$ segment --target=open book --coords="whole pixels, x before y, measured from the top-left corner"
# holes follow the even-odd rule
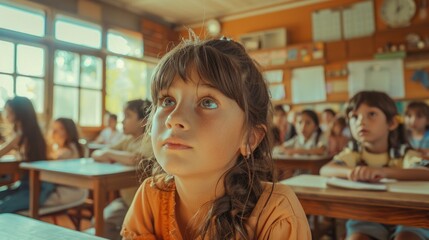
[[[387,186],[383,182],[375,183],[358,182],[339,178],[334,177],[330,177],[332,178],[327,179],[327,185],[337,187],[350,189],[365,190],[386,191],[387,191]]]

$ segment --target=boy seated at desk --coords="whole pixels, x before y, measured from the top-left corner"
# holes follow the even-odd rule
[[[132,100],[127,103],[124,110],[123,131],[125,135],[124,139],[118,143],[109,147],[109,148],[97,150],[92,153],[92,156],[96,161],[112,163],[118,163],[126,165],[138,165],[138,160],[151,155],[152,149],[150,139],[146,139],[144,136],[146,115],[151,104],[148,100]],[[120,197],[111,202],[104,210],[105,225],[104,228],[104,237],[111,239],[120,239],[120,232],[124,218],[137,190],[137,186],[132,188],[122,189],[120,192]]]

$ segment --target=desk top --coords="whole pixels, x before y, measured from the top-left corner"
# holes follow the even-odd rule
[[[68,240],[82,239],[95,240],[102,240],[105,238],[102,238],[84,233],[65,228],[19,215],[15,214],[5,213],[0,215],[0,239],[17,239],[24,240],[28,239],[37,240],[55,240],[59,239]]]
[[[272,157],[274,160],[297,161],[295,160],[302,161],[324,161],[332,159],[332,156],[324,155],[290,155],[280,154],[276,153],[278,154],[273,154]]]
[[[13,162],[19,162],[14,155],[5,155],[1,157],[0,158],[0,163]]]
[[[81,159],[57,160],[41,161],[29,162],[21,163],[20,166],[22,169],[47,171],[78,175],[89,176],[93,176],[108,175],[120,173],[136,171],[134,166],[126,166],[121,164],[115,163],[114,164],[97,162],[91,158],[79,158]]]
[[[93,150],[105,148],[109,146],[110,145],[105,144],[95,143],[88,143],[87,146],[88,148]]]
[[[301,175],[281,181],[281,183],[291,186],[298,197],[319,198],[329,201],[345,201],[366,203],[370,205],[396,205],[407,206],[418,208],[429,209],[429,181],[402,181],[386,183],[387,187],[387,191],[379,191],[357,190],[345,189],[327,186],[326,182],[328,178],[326,177],[314,175]]]

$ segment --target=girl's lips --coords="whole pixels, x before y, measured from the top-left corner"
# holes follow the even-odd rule
[[[174,143],[168,143],[168,142],[166,143],[162,146],[168,149],[180,150],[183,149],[190,149],[191,147],[186,145]]]

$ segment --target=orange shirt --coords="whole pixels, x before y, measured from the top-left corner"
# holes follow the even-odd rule
[[[125,239],[136,240],[140,239],[151,240],[159,239],[170,240],[183,240],[175,218],[175,194],[176,194],[174,182],[170,185],[169,190],[164,191],[152,186],[153,178],[147,178],[138,190],[125,218],[121,234]],[[272,240],[281,239],[298,239],[302,240],[311,239],[311,235],[306,216],[295,194],[288,186],[280,184],[275,184],[273,192],[265,208],[264,206],[270,194],[272,183],[262,183],[265,189],[253,211],[249,219],[248,224],[249,229],[256,229],[257,239],[268,239]],[[259,215],[259,224],[256,223]]]

